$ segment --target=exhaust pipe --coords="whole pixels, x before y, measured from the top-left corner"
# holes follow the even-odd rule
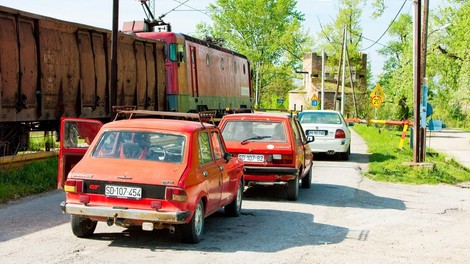
[[[175,232],[175,227],[172,225],[168,227],[169,231],[170,234],[174,234]]]
[[[108,218],[106,222],[108,226],[112,226],[114,223],[114,219],[112,218]]]

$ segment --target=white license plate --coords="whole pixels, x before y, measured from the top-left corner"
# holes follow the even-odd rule
[[[325,131],[323,130],[312,130],[314,131],[309,131],[309,136],[325,136]]]
[[[237,156],[243,160],[243,161],[248,162],[264,162],[264,155],[245,154],[240,154]]]
[[[141,188],[133,187],[120,186],[110,185],[106,185],[105,191],[105,195],[108,197],[126,198],[135,199],[140,199],[142,196],[142,190]]]

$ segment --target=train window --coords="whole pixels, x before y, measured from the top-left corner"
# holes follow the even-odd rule
[[[177,45],[175,43],[171,43],[169,46],[169,57],[171,61],[176,62],[177,60]]]
[[[237,64],[235,60],[233,63],[234,72],[237,73]]]
[[[221,62],[221,69],[224,70],[224,60],[222,57]]]
[[[177,55],[178,62],[180,62],[184,63],[184,45],[179,44],[177,47],[178,50]]]
[[[209,54],[206,54],[206,65],[209,66],[210,64],[210,59]]]
[[[243,74],[247,73],[246,72],[245,64],[243,64]]]

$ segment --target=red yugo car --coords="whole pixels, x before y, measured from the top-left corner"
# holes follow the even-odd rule
[[[147,231],[166,228],[172,233],[179,229],[183,242],[198,243],[203,235],[204,218],[223,207],[228,215],[235,216],[240,215],[244,185],[242,160],[233,157],[227,151],[220,131],[215,125],[201,122],[151,118],[137,118],[110,122],[103,125],[98,121],[87,119],[66,119],[61,120],[61,147],[59,157],[58,187],[65,190],[66,200],[60,204],[63,212],[71,215],[72,232],[78,237],[90,237],[93,233],[99,220],[111,225],[115,224],[123,227],[138,226]],[[127,111],[131,115],[142,114],[165,114],[161,112],[143,111]]]
[[[246,114],[232,114],[224,116],[219,124],[229,152],[244,161],[244,177],[246,185],[260,184],[265,185],[287,185],[287,198],[290,200],[298,200],[299,180],[304,188],[311,188],[313,155],[308,144],[314,140],[314,136],[306,137],[296,117],[286,114],[248,113]]]

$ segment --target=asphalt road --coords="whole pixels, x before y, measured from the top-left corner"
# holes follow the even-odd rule
[[[466,167],[470,169],[470,133],[462,130],[448,129],[444,129],[441,131],[428,131],[427,134],[426,146],[431,149],[445,154],[450,157],[454,159]]]
[[[447,185],[411,185],[376,182],[362,176],[363,170],[367,169],[368,154],[365,145],[354,132],[350,161],[316,160],[312,188],[299,190],[299,201],[289,202],[280,188],[249,188],[245,192],[241,216],[237,218],[225,217],[221,211],[207,218],[203,240],[197,245],[182,244],[166,231],[149,232],[122,228],[99,223],[94,236],[89,239],[79,239],[72,234],[68,217],[60,212],[58,204],[65,198],[60,190],[18,200],[0,207],[0,263],[75,263],[86,264],[109,263],[232,263],[270,263],[304,264],[319,263],[453,263],[467,263],[470,258],[470,189]]]

